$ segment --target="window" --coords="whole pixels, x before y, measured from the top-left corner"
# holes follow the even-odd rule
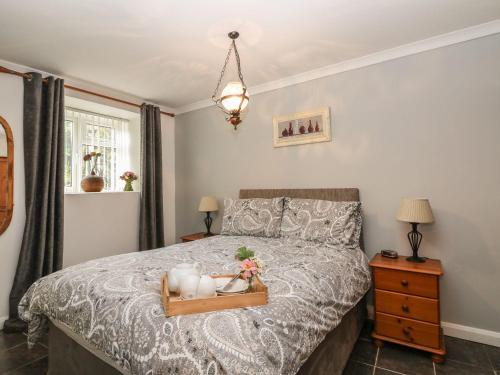
[[[72,108],[66,106],[65,117],[65,191],[70,192],[81,192],[80,182],[82,178],[90,174],[90,165],[83,162],[83,156],[93,151],[98,151],[102,154],[98,166],[98,174],[104,178],[104,191],[122,191],[123,183],[119,177],[124,171],[131,170],[130,145],[130,125],[129,120]]]

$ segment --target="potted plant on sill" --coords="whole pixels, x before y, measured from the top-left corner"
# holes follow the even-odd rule
[[[104,187],[104,178],[98,175],[98,171],[97,167],[99,158],[103,154],[94,151],[84,155],[83,159],[84,163],[89,162],[91,169],[90,175],[83,178],[81,182],[81,188],[86,192],[101,192]]]
[[[125,171],[121,177],[120,175],[120,179],[125,181],[124,191],[127,191],[132,192],[133,190],[132,182],[138,179],[137,175],[134,172],[130,171]]]

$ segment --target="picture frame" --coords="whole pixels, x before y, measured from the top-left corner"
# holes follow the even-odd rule
[[[273,147],[280,147],[331,141],[331,131],[330,110],[328,106],[314,110],[294,113],[289,115],[273,116]]]

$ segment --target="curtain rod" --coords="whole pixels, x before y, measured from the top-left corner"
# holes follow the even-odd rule
[[[65,84],[64,87],[71,90],[91,95],[110,100],[124,104],[139,108],[142,106],[132,102],[126,101],[121,99],[98,93],[84,89],[69,85]],[[0,66],[0,73],[5,73],[18,76],[20,77],[27,78],[31,77],[29,73],[23,73],[19,72]],[[171,117],[175,117],[175,114],[167,112],[159,111],[163,114]],[[43,82],[46,82],[45,78]]]

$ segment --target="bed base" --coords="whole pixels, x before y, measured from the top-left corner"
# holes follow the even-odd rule
[[[298,371],[297,375],[341,375],[359,335],[366,318],[366,302],[364,297],[358,304],[345,315],[336,329],[329,333]],[[48,375],[120,375],[129,372],[121,372],[111,364],[110,360],[104,360],[103,354],[95,350],[91,350],[78,343],[63,330],[51,323],[49,323],[49,356],[48,360],[49,370]]]

